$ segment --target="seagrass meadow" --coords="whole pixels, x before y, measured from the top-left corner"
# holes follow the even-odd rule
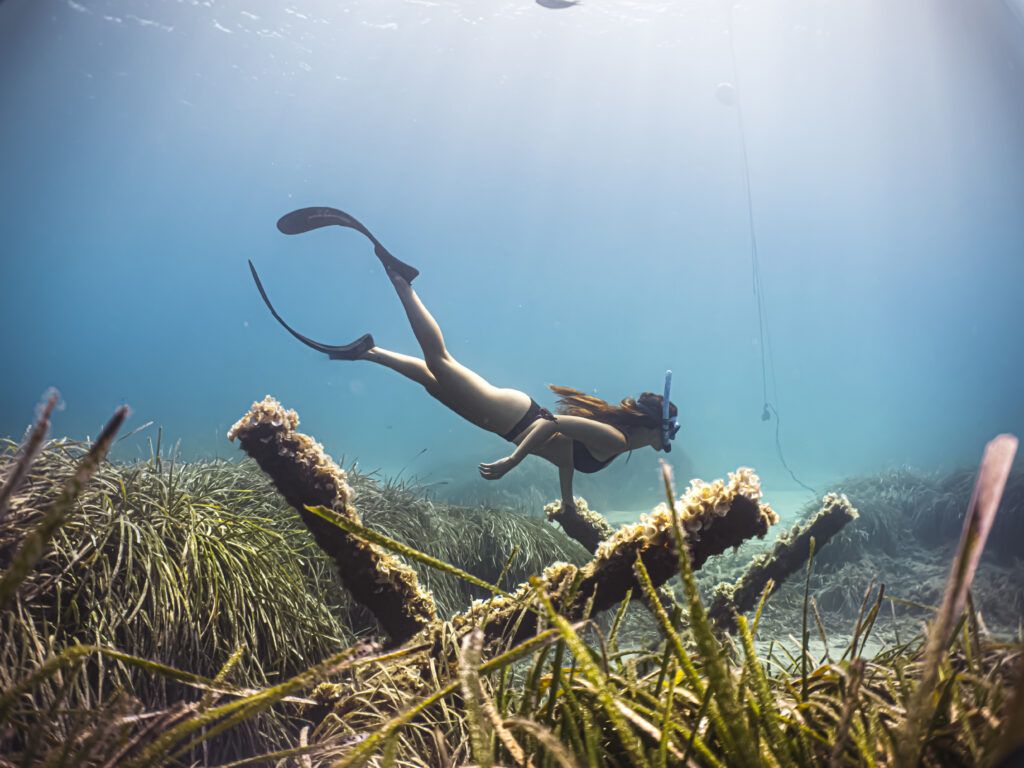
[[[500,509],[451,505],[427,498],[421,489],[337,466],[312,438],[297,431],[299,417],[269,398],[253,406],[231,433],[251,459],[184,462],[155,443],[146,459],[118,463],[105,457],[125,417],[120,410],[94,444],[46,437],[54,399],[22,445],[6,440],[0,458],[0,766],[670,766],[1017,766],[1024,732],[1023,568],[1024,480],[1012,464],[1017,441],[1006,435],[992,440],[979,470],[932,476],[905,469],[842,481],[783,533],[753,471],[743,468],[716,482],[694,481],[678,494],[665,467],[663,500],[651,499],[651,513],[617,531],[581,499],[575,517],[550,504],[547,520]]]
[[[0,768],[1024,768],[1024,353],[1024,0],[0,0]]]

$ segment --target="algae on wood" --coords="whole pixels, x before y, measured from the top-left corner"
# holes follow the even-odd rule
[[[639,555],[656,588],[678,573],[678,558],[672,533],[672,512],[664,502],[649,515],[643,515],[639,523],[621,528],[597,547],[594,559],[579,568],[566,563],[551,564],[539,579],[559,613],[571,621],[582,618],[589,612],[598,613],[619,603],[631,589],[639,594],[641,587],[634,572],[634,564]],[[676,512],[687,533],[687,544],[693,568],[698,569],[710,558],[753,537],[762,538],[778,518],[769,505],[760,503],[760,481],[751,469],[741,468],[729,476],[729,481],[717,480],[713,483],[694,481],[684,495],[675,502]],[[471,628],[482,621],[489,642],[504,637],[515,643],[536,631],[536,615],[521,615],[532,588],[524,583],[509,598],[501,596],[478,602],[468,611],[452,620],[457,630]]]
[[[709,615],[718,627],[736,631],[736,615],[753,609],[765,588],[771,581],[773,593],[792,574],[799,570],[809,558],[812,538],[818,549],[850,522],[858,518],[858,513],[845,496],[829,493],[823,499],[821,508],[811,519],[779,537],[770,552],[760,554],[753,559],[740,579],[733,583],[720,584],[715,589]]]
[[[549,521],[558,522],[566,534],[580,543],[592,554],[596,551],[601,542],[607,539],[614,533],[614,529],[601,514],[589,508],[587,501],[581,497],[575,497],[573,508],[564,510],[562,500],[557,500],[544,506],[545,516]]]
[[[342,581],[357,602],[368,608],[395,644],[401,644],[438,620],[432,595],[420,587],[415,571],[373,545],[349,534],[306,509],[311,506],[321,507],[340,517],[359,523],[359,517],[351,500],[352,493],[343,470],[337,466],[316,441],[296,430],[299,420],[295,411],[285,409],[268,395],[263,401],[254,403],[249,412],[232,427],[228,434],[230,440],[238,440],[243,450],[256,461],[285,499],[300,515],[319,546],[334,559]]]

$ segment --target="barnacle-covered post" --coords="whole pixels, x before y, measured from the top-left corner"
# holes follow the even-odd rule
[[[640,591],[633,566],[639,554],[656,588],[678,573],[678,563],[672,531],[672,512],[664,502],[638,523],[621,528],[598,546],[593,560],[580,568],[567,563],[556,563],[545,569],[541,580],[547,594],[561,614],[573,621],[582,618],[589,609],[596,614],[620,602],[628,590]],[[758,478],[751,469],[741,468],[729,475],[729,481],[717,480],[710,484],[695,480],[674,506],[687,533],[686,540],[693,568],[698,569],[710,558],[753,537],[762,538],[779,518],[769,505],[759,503],[761,492]],[[489,642],[509,637],[513,642],[527,638],[536,632],[536,615],[521,613],[532,587],[522,584],[511,596],[476,602],[471,609],[452,620],[457,631],[466,631],[482,623]]]
[[[581,497],[575,497],[573,508],[563,509],[562,500],[557,500],[544,506],[545,517],[550,521],[559,523],[566,534],[584,546],[591,554],[595,553],[601,542],[607,539],[614,533],[614,529],[601,514],[589,508],[587,501]]]
[[[415,571],[376,547],[350,534],[306,510],[306,506],[320,506],[340,517],[359,522],[359,517],[351,501],[352,493],[343,470],[336,465],[315,440],[296,431],[299,421],[295,411],[285,409],[268,395],[262,402],[254,403],[249,412],[232,427],[228,434],[230,440],[238,440],[243,450],[257,462],[289,504],[297,510],[319,546],[333,558],[345,586],[357,602],[369,609],[395,644],[400,644],[437,621],[436,610],[432,594],[420,587]]]
[[[847,524],[858,517],[858,513],[845,495],[830,493],[823,498],[821,509],[803,525],[797,525],[787,534],[780,536],[771,551],[758,555],[751,561],[742,577],[734,583],[719,584],[715,589],[709,616],[718,627],[730,631],[736,631],[736,615],[753,609],[769,581],[773,583],[772,592],[776,590],[788,576],[800,569],[810,556],[810,540],[815,539],[817,549],[822,546]]]

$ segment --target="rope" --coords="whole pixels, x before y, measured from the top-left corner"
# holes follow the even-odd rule
[[[747,207],[748,230],[751,251],[752,287],[757,306],[761,361],[763,408],[761,419],[766,422],[774,415],[776,424],[775,437],[777,455],[781,463],[796,483],[808,491],[817,494],[816,490],[800,480],[786,462],[781,444],[781,420],[777,408],[770,400],[768,391],[769,371],[774,399],[778,400],[777,384],[765,298],[760,269],[759,251],[755,221],[745,125],[743,116],[735,41],[732,6],[728,7],[729,45],[733,75],[733,86],[735,93],[735,108],[740,139],[741,158]]]

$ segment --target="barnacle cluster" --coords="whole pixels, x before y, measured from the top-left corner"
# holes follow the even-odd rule
[[[344,471],[327,455],[320,443],[296,430],[300,420],[294,411],[284,409],[274,398],[267,396],[251,408],[228,432],[229,439],[236,440],[270,477],[287,502],[298,512],[321,548],[333,558],[342,580],[355,599],[371,611],[395,643],[403,642],[436,621],[436,607],[431,593],[421,588],[415,571],[383,550],[345,531],[306,508],[317,507],[327,510],[328,514],[360,523],[358,514],[351,503],[352,493]]]
[[[232,426],[227,435],[230,441],[238,440],[243,443],[243,448],[252,455],[245,445],[246,440],[256,441],[279,458],[296,464],[303,473],[313,478],[312,487],[321,494],[334,497],[333,503],[326,503],[326,498],[316,503],[341,511],[343,509],[351,515],[355,512],[346,506],[352,495],[345,472],[332,461],[320,443],[307,435],[295,431],[299,424],[298,414],[293,410],[287,410],[274,398],[268,395],[261,401],[254,402],[250,410]],[[307,499],[306,503],[315,503]]]
[[[778,522],[778,516],[767,503],[758,503],[761,497],[760,479],[751,468],[742,467],[728,474],[728,482],[718,479],[710,483],[697,479],[691,480],[688,488],[675,503],[675,510],[681,525],[692,542],[700,542],[710,529],[730,512],[737,496],[758,504],[760,515],[766,527]],[[649,545],[660,546],[667,544],[671,540],[672,512],[663,501],[649,514],[642,514],[638,523],[621,528],[597,547],[597,560],[611,558],[622,546],[637,540],[645,540]]]
[[[860,516],[857,509],[853,507],[849,499],[845,494],[830,492],[823,497],[822,503],[822,507],[818,515],[832,513],[838,508],[845,508],[851,519],[855,519]]]
[[[562,501],[558,500],[545,505],[544,510],[547,520],[559,522],[567,535],[579,542],[592,553],[596,550],[601,541],[605,540],[613,534],[614,529],[601,514],[589,508],[587,501],[582,497],[574,497],[574,509],[567,511],[563,509]]]
[[[249,411],[231,427],[227,436],[229,440],[233,441],[246,431],[264,425],[268,425],[274,428],[283,428],[293,430],[299,425],[299,418],[295,410],[286,410],[273,396],[267,395],[262,401],[254,402]],[[265,438],[262,442],[268,442],[269,438]]]
[[[591,522],[596,526],[611,528],[606,519],[599,513],[594,510],[590,509],[587,500],[583,497],[577,495],[574,499],[575,514]],[[544,512],[548,521],[559,521],[563,516],[563,504],[561,500],[557,500],[544,505]]]

